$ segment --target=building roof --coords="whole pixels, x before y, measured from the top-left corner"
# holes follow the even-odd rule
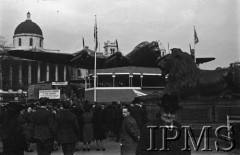
[[[30,15],[31,15],[28,11],[27,18],[24,22],[23,22],[18,25],[14,32],[14,35],[19,34],[26,33],[30,33],[40,35],[42,35],[42,31],[40,27],[30,19]]]

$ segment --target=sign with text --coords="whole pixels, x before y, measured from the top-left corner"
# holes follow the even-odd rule
[[[53,90],[39,90],[39,99],[42,98],[56,99],[60,99],[60,89],[55,89]]]
[[[64,82],[52,82],[52,85],[68,85],[68,82],[66,81]]]

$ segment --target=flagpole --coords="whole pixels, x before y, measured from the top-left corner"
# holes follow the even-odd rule
[[[195,40],[195,25],[194,27],[194,36],[193,34],[194,40],[193,38],[194,42],[194,53],[195,51],[195,43],[196,45]]]
[[[97,45],[98,41],[97,40],[97,29],[96,25],[97,27],[96,14],[95,16],[95,23],[94,32],[95,36],[94,34],[95,39],[94,37],[95,43],[95,49],[94,54],[95,52],[94,59],[94,102],[96,102],[96,59]]]

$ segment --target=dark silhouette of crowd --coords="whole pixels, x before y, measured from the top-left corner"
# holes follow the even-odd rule
[[[124,104],[120,102],[114,101],[110,104],[96,103],[91,103],[84,99],[80,99],[74,95],[71,99],[65,100],[52,100],[44,98],[26,103],[22,102],[11,102],[5,105],[1,106],[0,113],[0,132],[1,140],[3,143],[3,155],[23,155],[25,151],[28,152],[36,151],[38,155],[49,155],[53,152],[61,148],[64,155],[72,155],[77,151],[104,151],[108,148],[105,148],[104,141],[107,138],[112,141],[116,142],[120,142],[121,154],[149,154],[146,151],[148,147],[148,136],[146,128],[146,125],[150,124],[147,117],[146,108],[143,103],[143,102],[136,98],[129,104]],[[178,101],[171,101],[168,96],[165,102],[163,100],[160,106],[161,113],[158,117],[159,122],[164,124],[166,120],[172,123],[175,119],[175,117],[168,119],[169,116],[175,116],[175,113],[178,109],[169,112],[168,107],[172,102],[178,104]],[[32,144],[36,143],[36,150],[33,150]],[[175,148],[174,153],[178,152],[179,150]],[[162,106],[166,101],[166,107]],[[152,152],[152,154],[156,153],[160,152]]]
[[[38,154],[50,154],[54,151],[58,150],[61,147],[64,154],[74,154],[75,151],[89,151],[93,150],[98,151],[105,151],[104,139],[109,138],[111,141],[120,142],[121,138],[122,123],[123,119],[122,110],[122,105],[120,102],[114,101],[110,104],[96,103],[91,103],[84,99],[80,99],[75,95],[73,94],[71,99],[65,100],[51,100],[46,98],[42,98],[38,100],[29,100],[27,103],[23,102],[11,102],[5,105],[2,105],[0,111],[0,128],[1,140],[3,143],[3,150],[4,154],[19,155],[24,154],[24,151],[29,152],[37,151]],[[36,150],[33,150],[33,144],[36,144]],[[136,114],[136,121],[139,115],[137,111]],[[133,106],[130,108],[134,111],[135,107]]]

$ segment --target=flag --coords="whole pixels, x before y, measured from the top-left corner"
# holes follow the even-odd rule
[[[168,53],[169,51],[169,47],[170,49],[169,45],[169,41],[168,44]]]
[[[118,42],[116,38],[116,43],[117,53],[118,51]]]
[[[98,32],[97,27],[96,14],[95,16],[95,20],[94,33],[94,38],[95,48],[95,52],[97,50],[98,46],[98,38],[97,34]]]
[[[83,44],[83,48],[85,48],[84,38],[82,38]]]
[[[194,26],[194,42],[196,45],[199,41],[195,28]]]

